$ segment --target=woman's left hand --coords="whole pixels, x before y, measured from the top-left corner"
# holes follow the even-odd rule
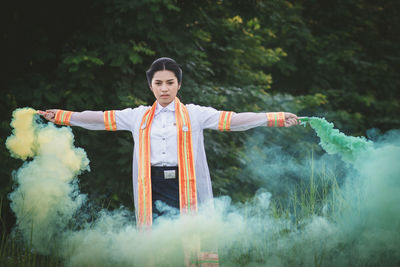
[[[286,127],[290,127],[295,125],[299,125],[300,123],[298,119],[297,115],[293,114],[294,113],[285,112],[285,119],[284,126]]]

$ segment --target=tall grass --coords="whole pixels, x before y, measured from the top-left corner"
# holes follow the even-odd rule
[[[249,221],[249,226],[265,227],[265,231],[256,229],[256,237],[250,229],[248,236],[244,235],[241,242],[225,250],[220,250],[222,266],[330,266],[337,252],[346,248],[335,248],[325,247],[325,241],[322,237],[314,239],[307,236],[312,219],[321,218],[334,224],[337,220],[336,216],[348,206],[338,182],[335,172],[325,169],[316,173],[312,162],[310,177],[297,185],[296,189],[290,194],[289,199],[282,200],[272,199],[267,211],[257,206],[258,210],[254,210],[254,204],[249,202],[248,215],[244,217]],[[274,258],[278,260],[270,260]]]
[[[257,224],[265,228],[259,233],[264,236],[258,236],[256,241],[250,236],[244,236],[240,243],[228,248],[219,248],[221,266],[265,266],[271,257],[287,258],[282,266],[306,266],[294,260],[298,254],[302,253],[301,242],[289,248],[286,247],[282,249],[276,248],[282,240],[290,240],[294,232],[300,232],[311,218],[319,216],[335,222],[335,214],[346,206],[339,186],[335,174],[327,170],[320,172],[316,177],[312,164],[310,177],[298,185],[295,191],[290,196],[288,201],[272,200],[267,211],[260,208],[256,209],[254,203],[248,203],[248,209],[244,208],[248,220],[260,220]],[[0,247],[0,266],[62,266],[62,261],[56,256],[50,255],[46,256],[38,254],[31,245],[31,241],[24,241],[18,237],[18,233],[7,234],[3,226]],[[323,266],[327,259],[333,256],[330,251],[321,249],[312,256],[312,266]],[[270,219],[276,221],[270,224],[265,220],[265,211],[269,213]],[[3,197],[0,201],[0,208],[3,208]],[[0,223],[4,219],[0,216]]]
[[[4,197],[0,195],[0,221],[2,225],[2,229],[0,245],[0,266],[3,267],[46,267],[61,266],[61,261],[57,257],[51,256],[46,256],[36,253],[32,246],[32,242],[24,242],[18,237],[18,233],[10,234],[6,233],[6,227],[4,222],[3,213],[3,201]]]

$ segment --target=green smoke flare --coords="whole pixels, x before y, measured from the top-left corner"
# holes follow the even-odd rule
[[[334,124],[329,122],[322,118],[314,117],[309,117],[308,121],[310,125],[315,131],[320,139],[320,144],[323,149],[329,154],[338,154],[346,161],[352,162],[360,156],[360,154],[364,152],[372,147],[373,143],[364,137],[357,137],[347,136],[339,131],[338,129],[334,129]]]

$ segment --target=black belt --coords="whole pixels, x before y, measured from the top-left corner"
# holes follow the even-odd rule
[[[154,177],[159,177],[165,179],[164,175],[164,171],[169,170],[175,170],[176,176],[177,179],[178,177],[178,167],[176,166],[159,167],[155,166],[151,166],[151,176]]]

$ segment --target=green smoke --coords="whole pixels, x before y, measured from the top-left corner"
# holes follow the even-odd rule
[[[324,212],[311,214],[296,221],[296,214],[289,212],[277,213],[271,205],[271,195],[266,189],[260,190],[248,203],[232,204],[228,196],[215,199],[215,209],[201,209],[197,217],[182,217],[178,219],[162,218],[156,223],[151,231],[141,232],[137,231],[130,212],[124,209],[112,211],[101,210],[95,221],[71,227],[76,220],[76,216],[85,216],[78,210],[86,204],[86,196],[79,192],[77,177],[81,172],[89,169],[85,151],[73,146],[73,134],[69,128],[40,123],[35,120],[35,112],[31,109],[19,109],[14,112],[12,125],[14,129],[13,134],[7,141],[7,146],[12,155],[27,160],[14,176],[17,187],[10,195],[11,207],[17,218],[16,231],[21,232],[27,242],[31,242],[36,251],[60,257],[67,266],[183,266],[183,247],[195,250],[201,240],[201,250],[218,249],[222,266],[397,266],[400,261],[400,190],[400,166],[398,162],[400,155],[400,135],[395,132],[389,141],[374,143],[363,138],[349,137],[334,129],[332,124],[318,118],[311,118],[310,123],[321,139],[321,146],[329,153],[335,153],[352,164],[352,169],[345,174],[343,186],[318,204]],[[287,157],[276,164],[285,164],[285,169],[296,165],[295,161]]]
[[[372,146],[373,142],[369,141],[364,137],[357,137],[347,136],[339,131],[338,129],[334,129],[334,124],[326,121],[325,119],[316,117],[312,117],[307,119],[310,125],[315,131],[320,139],[320,144],[323,149],[329,154],[338,154],[346,161],[353,161],[359,157],[361,153],[363,153]]]

